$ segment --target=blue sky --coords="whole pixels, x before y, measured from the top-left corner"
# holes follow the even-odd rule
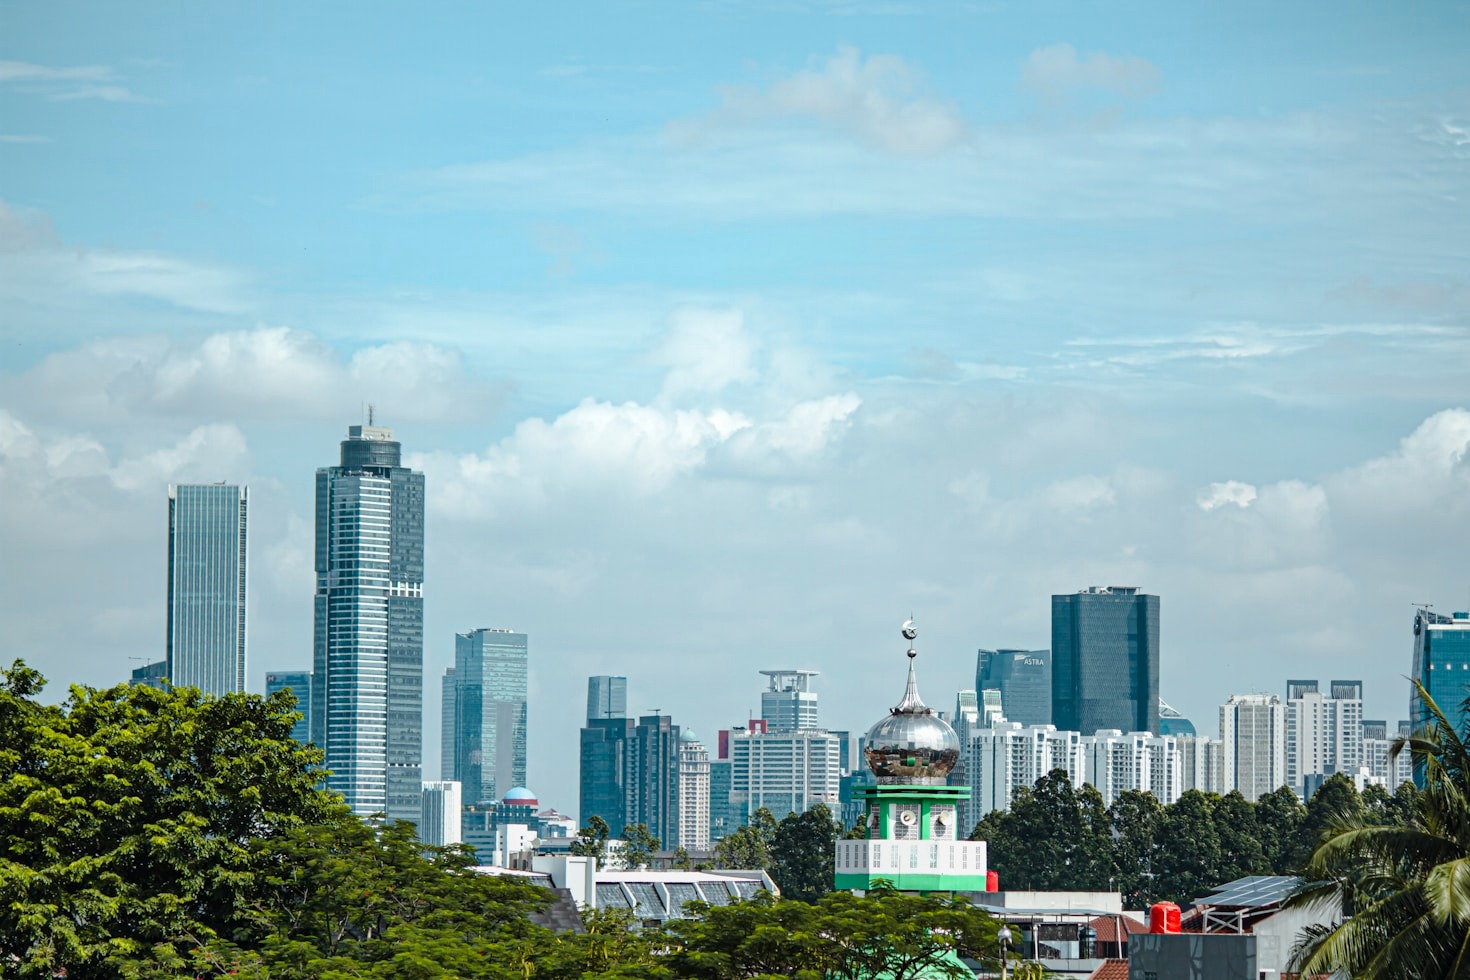
[[[252,485],[251,675],[309,661],[311,476],[370,400],[430,480],[427,689],[433,695],[457,630],[510,625],[533,634],[532,787],[564,810],[575,809],[575,728],[586,674],[627,673],[634,707],[661,706],[701,732],[736,723],[757,700],[760,667],[816,668],[827,723],[862,729],[898,695],[901,648],[892,629],[913,610],[923,628],[924,692],[942,708],[971,676],[977,646],[1046,646],[1049,595],[1093,584],[1135,584],[1163,595],[1165,697],[1213,731],[1217,704],[1241,690],[1280,691],[1287,677],[1363,677],[1371,717],[1404,714],[1410,602],[1470,605],[1463,546],[1470,528],[1470,236],[1470,11],[1464,4],[1140,4],[784,3],[379,6],[0,4],[0,523],[2,658],[26,657],[58,682],[109,683],[162,648],[164,498],[168,482],[227,479]]]

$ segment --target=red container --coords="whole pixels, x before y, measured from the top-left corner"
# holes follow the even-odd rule
[[[999,884],[998,873],[993,870],[987,870],[986,875],[986,892],[999,892]]]
[[[1153,934],[1177,933],[1181,932],[1181,914],[1179,906],[1172,902],[1160,902],[1151,906],[1149,916],[1149,932]]]

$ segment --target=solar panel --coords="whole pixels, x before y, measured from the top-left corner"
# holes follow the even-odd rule
[[[1292,876],[1270,876],[1258,875],[1245,877],[1223,885],[1212,894],[1200,900],[1201,905],[1247,908],[1257,908],[1279,904],[1296,889],[1300,882],[1299,878]]]

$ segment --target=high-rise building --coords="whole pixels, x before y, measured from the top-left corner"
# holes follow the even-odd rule
[[[623,676],[598,675],[589,677],[586,719],[591,720],[596,719],[623,718],[627,716],[627,679]]]
[[[130,676],[130,684],[139,684],[165,690],[169,688],[167,676],[167,661],[158,661],[133,669]]]
[[[1138,732],[1125,733],[1114,730],[1100,730],[1092,735],[1080,737],[1085,763],[1085,781],[1099,790],[1106,805],[1110,805],[1124,792],[1130,790],[1150,793],[1164,805],[1176,802],[1181,792],[1180,758],[1175,736]]]
[[[1225,776],[1250,803],[1287,784],[1286,759],[1286,707],[1275,695],[1248,694],[1232,696],[1220,709],[1220,726]]]
[[[169,486],[166,663],[167,676],[174,687],[189,686],[214,695],[245,691],[246,665],[247,531],[248,489],[242,486],[223,484]]]
[[[741,823],[732,806],[731,800],[733,781],[733,764],[729,758],[710,759],[710,842],[716,841],[740,827]]]
[[[455,681],[455,670],[452,666],[447,668],[441,682],[441,704],[440,779],[444,781],[456,779],[456,737],[457,691]]]
[[[630,769],[626,784],[629,788],[630,813],[627,823],[644,824],[665,850],[680,847],[680,728],[666,715],[639,716],[628,755]]]
[[[1287,680],[1287,782],[1303,797],[1309,776],[1325,777],[1337,773],[1353,775],[1362,764],[1363,711],[1362,684],[1361,680],[1331,680],[1327,692],[1320,691],[1317,680]]]
[[[1180,793],[1192,790],[1223,795],[1235,788],[1225,774],[1223,742],[1208,736],[1194,735],[1182,735],[1175,737],[1180,759]]]
[[[1419,681],[1451,725],[1458,731],[1464,730],[1466,717],[1462,704],[1470,694],[1470,612],[1455,612],[1450,617],[1422,608],[1416,611],[1413,622],[1413,642],[1412,679]],[[1428,716],[1416,690],[1411,687],[1409,719],[1416,730],[1428,723]]]
[[[817,694],[810,690],[810,681],[818,672],[811,670],[788,669],[784,670],[761,670],[761,674],[769,679],[768,689],[761,693],[761,718],[766,721],[768,732],[784,732],[817,729],[818,723]]]
[[[820,802],[836,812],[840,799],[840,741],[836,735],[821,729],[775,732],[747,729],[733,731],[730,743],[732,770],[732,806],[743,824],[756,810],[765,807],[778,821],[790,813],[801,814]]]
[[[1060,731],[1053,725],[1023,726],[1016,722],[1000,721],[991,726],[971,730],[960,748],[972,797],[961,806],[961,821],[967,833],[990,811],[1008,809],[1015,789],[1022,786],[1029,787],[1056,768],[1065,770],[1074,785],[1080,786],[1086,778],[1085,758],[1080,732]]]
[[[1160,597],[1143,593],[1137,587],[1091,587],[1078,593],[1052,596],[1052,721],[1059,729],[1091,734],[1101,729],[1158,733]]]
[[[305,745],[310,739],[311,672],[301,669],[282,671],[268,671],[265,677],[265,694],[269,696],[281,691],[289,691],[296,699],[296,708],[302,716],[293,727],[290,737]]]
[[[1395,757],[1391,751],[1398,733],[1390,735],[1388,724],[1385,720],[1364,720],[1362,724],[1363,761],[1371,781],[1383,786],[1391,793],[1405,782],[1411,782],[1413,777],[1411,753],[1404,747]]]
[[[418,821],[421,809],[423,659],[424,477],[401,465],[401,447],[388,427],[351,426],[340,446],[340,464],[316,471],[315,572],[315,630],[311,720],[313,741],[326,752],[327,786],[343,795],[352,811],[363,816],[383,812],[391,820]]]
[[[707,851],[710,845],[710,764],[709,753],[692,731],[686,730],[681,735],[679,751],[679,816],[680,822],[679,845],[690,851]]]
[[[603,819],[615,835],[630,821],[633,810],[629,781],[635,722],[627,718],[589,719],[581,730],[579,767],[580,781],[579,824],[586,827],[594,816]]]
[[[505,629],[479,629],[456,635],[454,678],[454,778],[462,783],[464,799],[472,804],[499,799],[507,790],[527,783],[527,733],[528,635]]]
[[[1194,736],[1198,734],[1194,724],[1179,711],[1160,699],[1158,706],[1159,712],[1159,726],[1160,734],[1180,736]]]
[[[421,811],[417,829],[420,840],[425,844],[433,846],[448,846],[462,842],[462,796],[461,785],[456,781],[439,781],[423,783],[421,802]]]
[[[976,691],[996,690],[1000,692],[1002,713],[1005,719],[1025,726],[1052,724],[1052,655],[1050,650],[978,650],[976,673]]]

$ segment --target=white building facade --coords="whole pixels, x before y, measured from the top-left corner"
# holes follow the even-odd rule
[[[1110,806],[1124,791],[1131,790],[1152,793],[1162,804],[1174,803],[1180,795],[1181,769],[1176,737],[1143,732],[1124,733],[1117,730],[1100,730],[1093,735],[1081,737],[1080,741],[1085,763],[1084,780],[1099,790],[1106,804]]]
[[[1253,802],[1287,783],[1287,708],[1277,696],[1263,694],[1233,695],[1220,709],[1220,727],[1225,774],[1248,801]]]
[[[1235,789],[1233,781],[1227,777],[1224,761],[1224,747],[1221,740],[1202,735],[1175,737],[1180,761],[1180,794],[1192,789],[1205,793],[1224,795]]]
[[[439,781],[423,783],[421,809],[418,830],[420,841],[432,846],[447,846],[462,843],[462,789],[459,781]]]
[[[1299,795],[1307,795],[1305,788],[1311,776],[1324,777],[1335,773],[1354,774],[1363,763],[1362,729],[1363,721],[1362,682],[1358,680],[1331,680],[1326,692],[1320,690],[1317,680],[1290,680],[1287,689],[1287,721],[1286,754],[1287,781]]]
[[[691,731],[686,730],[681,733],[679,752],[679,797],[680,845],[689,851],[708,851],[710,843],[710,761],[708,752]]]

